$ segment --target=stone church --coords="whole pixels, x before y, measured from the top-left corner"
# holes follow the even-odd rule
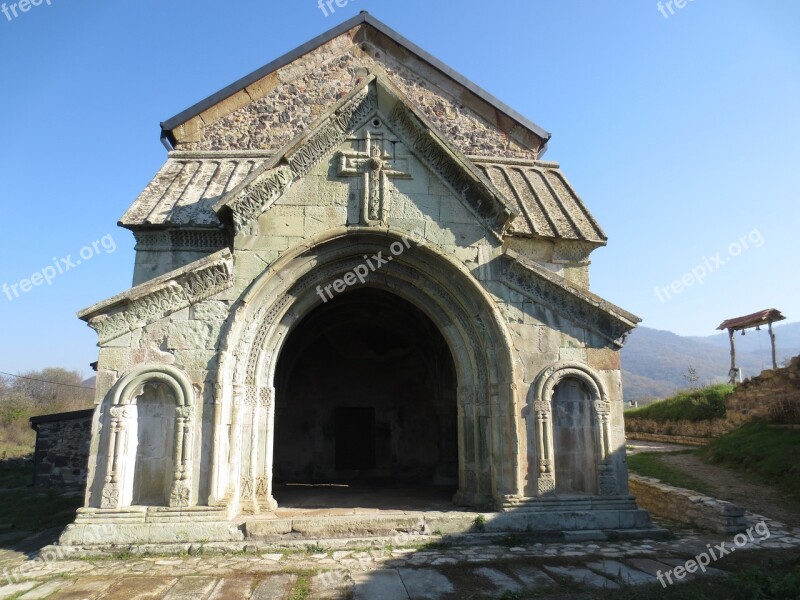
[[[161,124],[168,160],[119,222],[136,236],[133,287],[78,314],[99,336],[97,390],[85,506],[61,538],[64,545],[242,540],[250,521],[278,516],[286,486],[314,495],[316,486],[355,485],[380,491],[445,494],[453,511],[490,510],[489,526],[528,531],[624,531],[651,528],[648,516],[627,492],[619,349],[639,319],[589,290],[590,254],[608,239],[556,163],[542,160],[550,134],[364,12]]]

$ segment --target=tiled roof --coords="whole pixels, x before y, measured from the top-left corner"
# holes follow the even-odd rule
[[[557,163],[538,161],[526,161],[469,157],[521,215],[512,223],[512,234],[558,239],[581,240],[605,245],[607,237],[560,170]]]
[[[230,156],[212,153],[187,153],[173,152],[155,177],[120,220],[120,225],[131,228],[156,227],[188,227],[207,228],[219,227],[220,223],[213,208],[224,194],[234,189],[255,170],[263,166],[269,159],[263,152]],[[604,233],[555,163],[471,157],[472,161],[519,214],[512,224],[511,235],[532,236],[556,239],[578,240],[604,244],[607,239]]]
[[[155,177],[119,221],[121,226],[134,228],[154,226],[201,227],[219,227],[220,223],[212,208],[224,194],[239,185],[247,176],[266,162],[269,158],[263,155],[229,157],[194,155],[179,156],[174,152]]]

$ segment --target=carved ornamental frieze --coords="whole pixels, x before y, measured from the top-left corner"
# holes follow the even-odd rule
[[[206,264],[192,271],[182,273],[163,283],[143,284],[141,293],[136,294],[137,288],[131,291],[131,297],[121,299],[122,308],[110,314],[101,314],[89,320],[89,325],[97,332],[100,345],[136,329],[143,327],[170,314],[213,296],[233,286],[233,263],[228,253],[210,264]]]

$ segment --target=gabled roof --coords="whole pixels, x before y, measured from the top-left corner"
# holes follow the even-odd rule
[[[338,37],[360,26],[367,26],[378,32],[419,59],[427,63],[500,113],[505,115],[542,140],[543,147],[552,135],[492,95],[411,42],[363,10],[360,14],[306,43],[235,82],[162,123],[162,141],[168,150],[172,149],[172,130],[222,102],[260,80]]]
[[[777,309],[771,308],[759,312],[744,316],[727,320],[720,324],[717,329],[720,330],[730,329],[736,331],[780,321],[787,319]]]

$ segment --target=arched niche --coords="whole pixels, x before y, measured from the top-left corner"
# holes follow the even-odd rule
[[[529,473],[529,480],[536,480],[536,493],[541,496],[586,494],[606,496],[616,494],[616,476],[611,462],[610,431],[609,423],[611,408],[607,393],[599,375],[584,363],[560,362],[544,369],[537,377],[531,391],[532,418],[528,418],[528,438],[534,441],[536,460],[529,463],[536,473]],[[584,468],[584,474],[574,475],[570,471]],[[585,468],[588,463],[589,477],[594,481],[587,481]],[[558,482],[559,471],[562,477],[568,477],[568,481]]]
[[[108,431],[105,447],[105,473],[99,506],[104,509],[117,509],[136,504],[167,506],[175,508],[187,507],[196,502],[192,489],[192,445],[196,406],[194,390],[187,375],[175,367],[165,365],[140,366],[124,376],[111,390],[103,413]]]

